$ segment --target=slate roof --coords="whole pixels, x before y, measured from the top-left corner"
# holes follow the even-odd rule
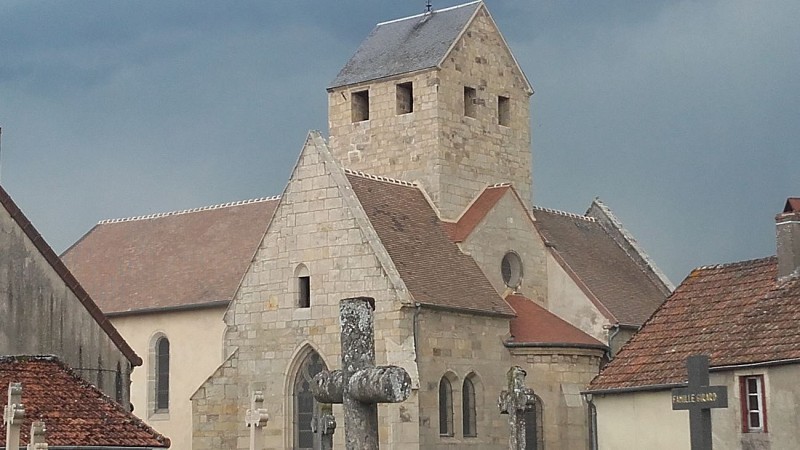
[[[605,309],[610,319],[624,325],[641,325],[663,301],[666,296],[658,285],[647,276],[644,269],[614,239],[600,222],[591,217],[583,216],[540,208],[534,208],[532,212],[537,228],[549,247],[552,253],[563,267],[577,277],[577,282],[585,286],[589,295],[597,300],[601,310]]]
[[[73,293],[93,318],[127,359],[135,366],[141,366],[142,360],[119,333],[94,301],[36,229],[6,191],[0,185],[0,205],[6,210],[17,225],[30,240],[39,252],[65,284]]]
[[[493,288],[473,259],[461,252],[457,245],[450,240],[441,221],[419,188],[409,183],[399,183],[374,179],[348,172],[347,177],[365,212],[415,301],[429,306],[511,316],[515,313]]]
[[[509,295],[505,299],[517,313],[517,317],[511,320],[510,328],[512,336],[506,344],[559,345],[597,348],[602,349],[607,348],[604,344],[537,304],[532,300],[519,295]]]
[[[440,64],[482,3],[481,0],[453,7],[387,22],[379,23],[362,43],[331,84],[330,89],[435,67]]]
[[[226,305],[232,298],[261,241],[278,201],[277,197],[239,202],[192,210],[128,219],[104,221],[97,225],[62,255],[64,261],[106,314],[138,312],[156,309],[183,308],[222,304]]]
[[[171,445],[169,439],[155,431],[140,419],[106,396],[94,386],[84,381],[53,356],[0,356],[0,388],[6,393],[10,383],[19,382],[23,384],[22,400],[25,410],[25,417],[21,427],[21,444],[28,444],[31,425],[34,420],[45,421],[47,443],[51,446],[62,446],[125,447],[167,448]],[[5,446],[6,431],[4,422],[0,422],[0,445]]]
[[[747,364],[760,364],[800,358],[800,277],[777,281],[777,258],[770,257],[722,265],[695,269],[625,346],[618,355],[592,382],[588,389],[594,391],[640,388],[654,388],[685,383],[687,379],[685,361],[688,356],[701,353],[710,355],[710,367],[733,366]]]

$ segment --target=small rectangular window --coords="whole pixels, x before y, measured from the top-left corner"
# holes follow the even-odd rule
[[[396,114],[399,115],[405,114],[413,112],[413,88],[411,82],[404,83],[396,84]]]
[[[509,97],[502,96],[498,96],[498,123],[503,126],[510,126],[510,101]]]
[[[352,122],[356,122],[369,120],[369,93],[368,89],[363,91],[353,92],[351,96],[351,102]]]
[[[766,405],[764,391],[764,382],[763,375],[740,377],[740,385],[743,432],[767,432],[766,413]]]
[[[298,279],[298,307],[302,308],[306,308],[310,307],[310,276],[299,276]]]
[[[477,91],[473,88],[465,86],[464,89],[464,116],[471,117],[475,118],[476,116]]]

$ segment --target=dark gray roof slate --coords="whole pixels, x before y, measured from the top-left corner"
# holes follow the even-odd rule
[[[330,85],[331,89],[339,87],[434,67],[438,66],[454,43],[468,24],[475,13],[482,5],[481,0],[453,7],[378,24],[360,46]]]

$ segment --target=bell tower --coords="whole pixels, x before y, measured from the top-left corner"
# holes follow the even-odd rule
[[[378,24],[341,71],[328,89],[330,145],[334,154],[345,167],[373,174],[421,183],[445,219],[456,219],[485,185],[510,181],[530,207],[532,188],[529,96],[534,92],[482,1],[478,1],[445,9]]]

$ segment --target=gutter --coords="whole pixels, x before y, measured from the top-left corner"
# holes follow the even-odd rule
[[[119,317],[143,314],[147,314],[167,312],[186,311],[208,309],[220,306],[227,306],[232,300],[218,300],[202,303],[164,307],[157,307],[125,311],[112,312],[106,313],[106,317]]]
[[[596,390],[586,390],[579,392],[582,394],[603,395],[610,394],[616,394],[649,391],[659,391],[688,386],[688,383],[674,383],[670,384],[664,384],[643,386],[620,388],[616,388]]]
[[[511,348],[539,347],[544,348],[565,348],[588,349],[592,349],[608,351],[608,347],[603,344],[587,344],[575,343],[531,342],[504,342],[504,346]]]

